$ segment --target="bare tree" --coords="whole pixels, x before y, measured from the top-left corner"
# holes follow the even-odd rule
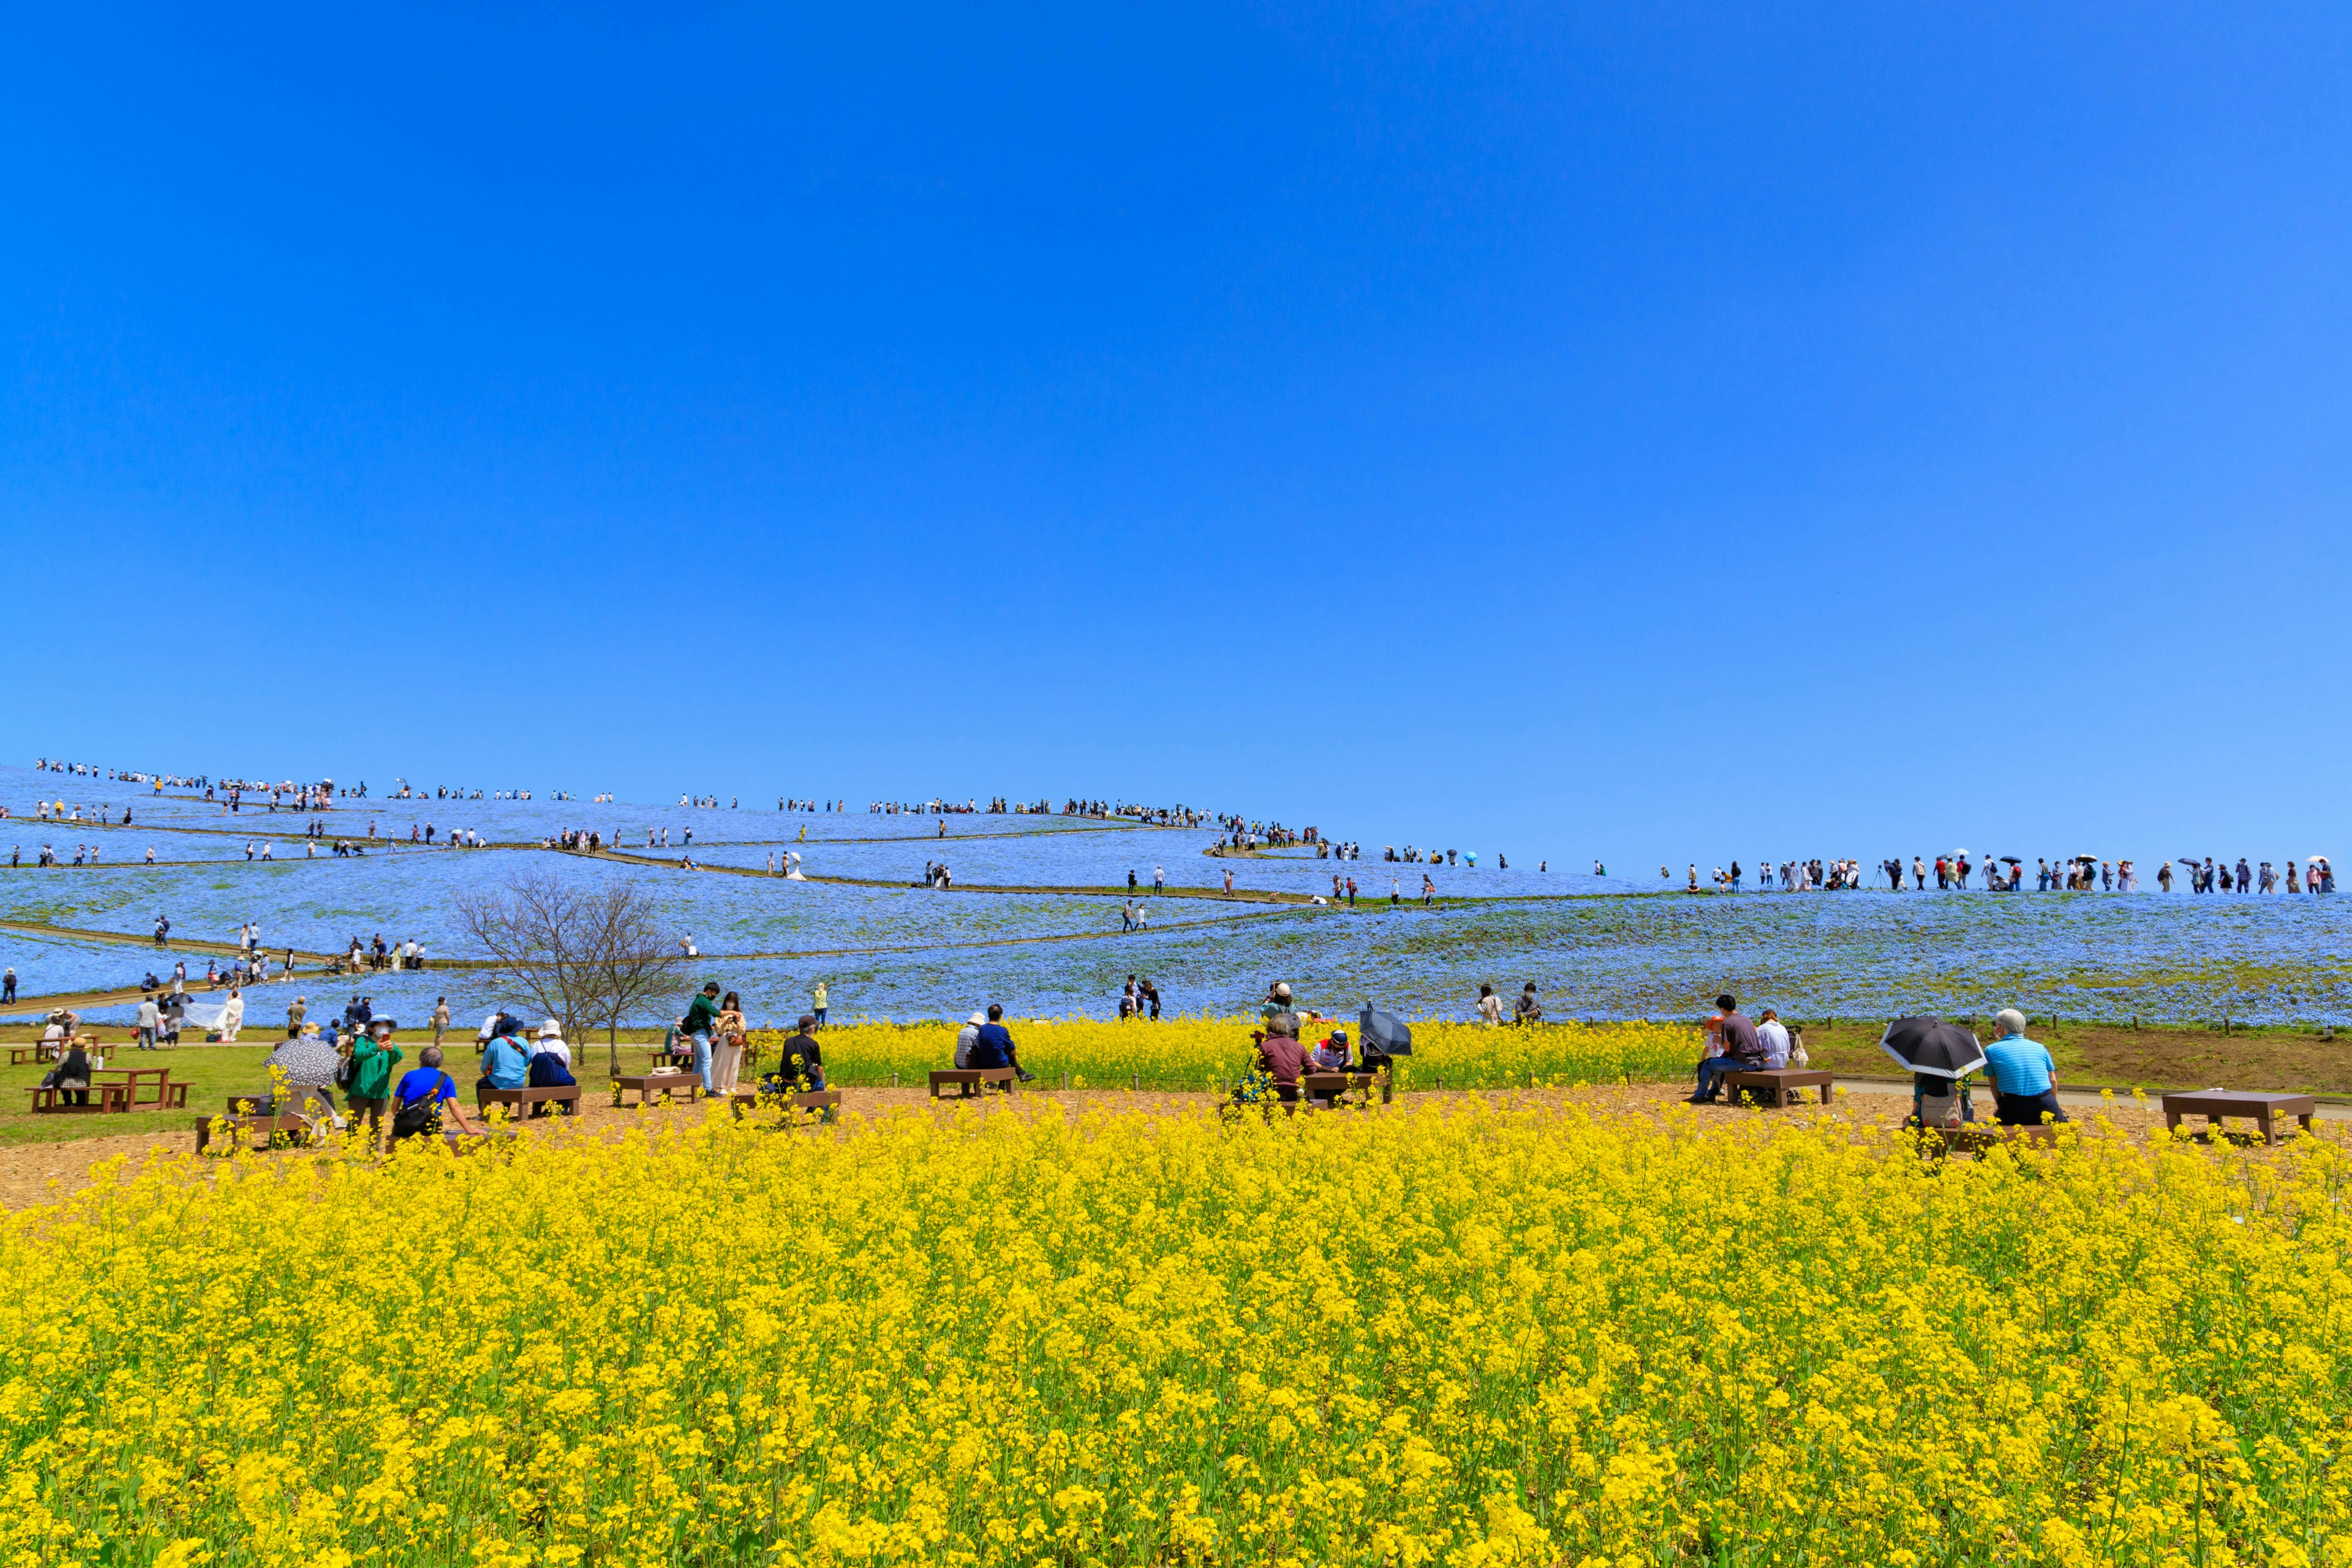
[[[611,1069],[618,1073],[617,1025],[657,994],[677,988],[684,973],[682,954],[665,931],[652,898],[631,881],[587,885],[548,872],[524,872],[511,878],[503,889],[463,894],[457,904],[460,925],[490,959],[491,973],[515,985],[561,1025],[566,1040],[577,1040],[580,1028],[606,1026]]]

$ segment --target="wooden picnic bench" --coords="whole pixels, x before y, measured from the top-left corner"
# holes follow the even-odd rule
[[[31,1097],[31,1111],[37,1114],[57,1113],[60,1114],[126,1112],[130,1110],[130,1088],[124,1084],[93,1081],[83,1090],[45,1086],[29,1086],[26,1090]],[[63,1099],[66,1094],[83,1093],[94,1098],[88,1103],[71,1103]]]
[[[837,1122],[842,1093],[836,1089],[798,1092],[784,1096],[764,1095],[759,1089],[739,1088],[728,1096],[734,1115],[739,1121],[747,1110],[768,1105],[798,1111],[817,1111],[822,1123]]]
[[[1311,1106],[1335,1108],[1343,1103],[1349,1093],[1356,1093],[1358,1106],[1370,1106],[1371,1086],[1380,1080],[1379,1075],[1349,1071],[1320,1071],[1303,1074],[1299,1084],[1301,1098]]]
[[[2311,1131],[2317,1102],[2310,1096],[2210,1089],[2202,1091],[2162,1095],[2161,1105],[2168,1132],[2177,1129],[2185,1115],[2201,1115],[2209,1118],[2209,1133],[2219,1131],[2225,1118],[2237,1117],[2253,1119],[2266,1145],[2278,1143],[2277,1121],[2289,1116],[2296,1119],[2304,1131]]]
[[[491,1103],[513,1106],[555,1104],[563,1108],[562,1114],[579,1115],[581,1089],[577,1084],[527,1087],[510,1089],[495,1088],[484,1080],[477,1084],[476,1095],[478,1110],[486,1111]]]
[[[1980,1157],[1996,1146],[2015,1143],[2056,1147],[2059,1142],[2057,1125],[2023,1126],[1991,1123],[1967,1123],[1958,1128],[1936,1127],[1920,1129],[1921,1154],[1940,1157],[1958,1152]]]
[[[189,1084],[184,1080],[173,1084],[167,1068],[111,1068],[95,1069],[92,1074],[93,1083],[101,1078],[121,1079],[129,1090],[131,1105],[134,1108],[148,1103],[159,1109],[177,1109],[185,1107]],[[152,1100],[142,1100],[141,1090],[142,1081],[152,1079],[154,1092]]]
[[[16,1066],[56,1060],[58,1054],[54,1043],[43,1041],[28,1046],[10,1047],[11,1066]]]
[[[234,1131],[242,1131],[251,1139],[257,1134],[259,1146],[268,1147],[280,1132],[306,1133],[312,1123],[301,1116],[291,1114],[251,1114],[231,1113],[219,1116],[204,1115],[195,1118],[195,1149],[202,1152],[215,1134],[226,1135]]]
[[[648,1074],[616,1076],[612,1080],[614,1107],[619,1108],[625,1104],[624,1092],[633,1089],[638,1093],[637,1110],[652,1103],[656,1096],[666,1095],[690,1102],[697,1099],[702,1087],[699,1078],[693,1073],[660,1072]]]
[[[995,1084],[1003,1093],[1013,1093],[1016,1081],[1015,1068],[1004,1068],[931,1069],[929,1075],[929,1098],[940,1099],[942,1087],[951,1086],[957,1088],[959,1093],[949,1098],[968,1099],[984,1096],[990,1084]]]
[[[1794,1068],[1759,1068],[1732,1071],[1724,1075],[1721,1081],[1735,1102],[1745,1093],[1754,1093],[1776,1109],[1801,1101],[1804,1089],[1819,1087],[1821,1102],[1826,1106],[1832,1100],[1834,1074],[1826,1070]]]

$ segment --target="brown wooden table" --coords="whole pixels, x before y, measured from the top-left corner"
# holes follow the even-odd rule
[[[135,1106],[150,1102],[160,1109],[174,1104],[172,1090],[175,1088],[179,1090],[176,1103],[184,1106],[187,1084],[171,1085],[169,1068],[116,1068],[93,1070],[93,1082],[101,1078],[121,1079],[128,1089],[130,1104]],[[141,1085],[152,1079],[154,1092],[152,1101],[142,1100]]]
[[[986,1094],[988,1085],[993,1084],[1003,1093],[1014,1092],[1016,1082],[1015,1069],[1010,1067],[986,1068],[931,1069],[929,1074],[929,1097],[939,1099],[942,1087],[955,1087],[959,1092],[950,1098],[968,1099]]]
[[[1733,1071],[1724,1075],[1720,1081],[1736,1101],[1742,1090],[1759,1091],[1769,1098],[1767,1102],[1777,1108],[1801,1100],[1803,1089],[1818,1086],[1822,1104],[1830,1104],[1835,1075],[1827,1070],[1798,1068],[1759,1068]]]
[[[2161,1103],[2168,1131],[2177,1130],[2184,1115],[2202,1115],[2208,1118],[2212,1131],[2219,1131],[2225,1118],[2239,1117],[2255,1120],[2266,1145],[2278,1142],[2276,1121],[2293,1116],[2306,1133],[2311,1131],[2317,1102],[2310,1096],[2210,1089],[2161,1096]]]
[[[817,1111],[819,1122],[828,1124],[837,1122],[842,1092],[835,1089],[798,1092],[786,1095],[763,1094],[758,1089],[738,1088],[728,1096],[734,1115],[740,1121],[747,1111],[768,1106],[796,1111]]]
[[[1371,1085],[1379,1081],[1379,1075],[1348,1071],[1315,1071],[1303,1074],[1300,1080],[1301,1096],[1310,1104],[1320,1104],[1337,1108],[1350,1092],[1358,1094],[1358,1105],[1369,1107]]]
[[[32,1046],[10,1047],[11,1065],[24,1065],[58,1059],[58,1052],[54,1045],[47,1042],[36,1042]]]
[[[612,1079],[614,1107],[619,1108],[625,1104],[625,1091],[634,1089],[638,1094],[637,1110],[652,1103],[656,1096],[666,1094],[690,1102],[698,1097],[702,1084],[697,1074],[667,1072],[651,1074],[618,1076]]]
[[[258,1134],[258,1145],[267,1148],[278,1132],[306,1132],[310,1124],[304,1118],[295,1115],[257,1115],[228,1114],[220,1116],[200,1116],[195,1119],[195,1147],[198,1152],[205,1150],[215,1132],[225,1135],[233,1130],[242,1130],[249,1135]]]

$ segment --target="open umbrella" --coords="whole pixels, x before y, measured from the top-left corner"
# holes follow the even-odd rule
[[[2021,865],[2021,860],[2019,857],[2003,856],[1999,858],[2009,865]]]
[[[1360,1037],[1365,1053],[1392,1056],[1412,1054],[1412,1037],[1409,1026],[1399,1016],[1384,1010],[1375,1009],[1367,1003],[1360,1016]]]
[[[1900,1018],[1890,1025],[1882,1039],[1882,1047],[1909,1071],[1955,1079],[1984,1066],[1986,1059],[1976,1037],[1970,1031],[1929,1016]]]

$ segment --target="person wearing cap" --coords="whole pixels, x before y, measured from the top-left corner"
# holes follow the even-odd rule
[[[975,1011],[958,1033],[953,1052],[953,1066],[959,1069],[970,1068],[972,1047],[979,1031],[989,1021],[984,1011]]]
[[[1330,1036],[1317,1046],[1311,1054],[1312,1068],[1315,1071],[1343,1072],[1350,1069],[1349,1040],[1345,1027],[1335,1027]]]
[[[363,1116],[367,1123],[371,1146],[381,1137],[383,1111],[389,1097],[392,1072],[404,1054],[391,1042],[394,1026],[392,1019],[375,1019],[365,1034],[353,1037],[349,1051],[352,1073],[346,1098],[346,1109],[355,1125]]]
[[[2053,1122],[2069,1121],[2054,1090],[2054,1063],[2045,1045],[2025,1038],[2026,1018],[2012,1007],[1997,1013],[1994,1022],[2002,1037],[1983,1050],[1987,1066],[1994,1082],[1997,1122],[2009,1126],[2040,1126],[2046,1117]]]
[[[1261,1018],[1270,1026],[1272,1020],[1279,1015],[1294,1011],[1292,989],[1287,983],[1275,983],[1268,987],[1267,999],[1260,1006]]]
[[[529,1082],[529,1054],[515,1035],[515,1022],[502,1015],[497,1021],[497,1028],[485,1044],[482,1056],[482,1085],[500,1089],[515,1089],[527,1087]]]
[[[529,1046],[528,1083],[532,1088],[576,1086],[577,1080],[572,1070],[570,1051],[558,1020],[546,1019]],[[543,1102],[533,1107],[533,1115],[548,1114],[548,1106]]]

